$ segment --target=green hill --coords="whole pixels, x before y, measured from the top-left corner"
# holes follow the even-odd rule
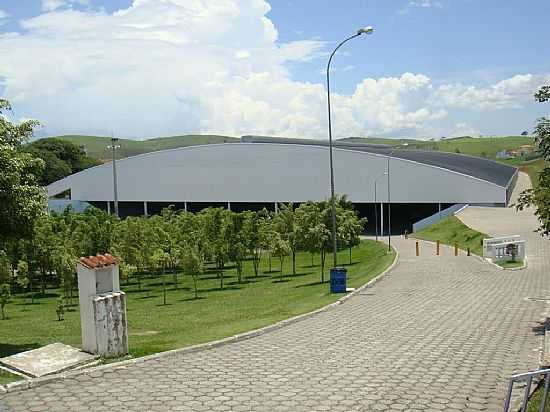
[[[467,137],[448,138],[435,141],[427,140],[401,139],[367,138],[355,138],[341,139],[340,141],[359,143],[364,143],[387,144],[395,146],[407,144],[406,149],[433,150],[437,150],[447,152],[459,153],[488,158],[495,159],[498,151],[505,150],[513,150],[518,148],[519,146],[534,143],[534,138],[527,136],[507,136],[503,137],[483,137],[479,138]]]
[[[139,140],[120,139],[118,144],[121,146],[117,153],[117,157],[122,158],[150,152],[187,146],[206,144],[223,143],[234,143],[240,140],[233,137],[213,135],[182,135],[180,136],[164,137],[138,141]],[[99,136],[67,135],[55,136],[56,138],[69,141],[84,148],[88,156],[102,160],[109,160],[111,157],[111,151],[106,147],[110,145],[111,137]]]

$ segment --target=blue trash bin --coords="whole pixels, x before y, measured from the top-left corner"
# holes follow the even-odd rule
[[[335,268],[331,268],[330,273],[330,293],[346,293],[347,285],[347,270],[342,267],[337,267]]]

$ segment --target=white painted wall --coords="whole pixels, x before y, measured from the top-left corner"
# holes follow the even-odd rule
[[[327,147],[299,145],[240,143],[198,146],[156,152],[124,159],[117,162],[119,201],[200,202],[273,202],[321,200],[329,196],[329,153]],[[391,203],[506,203],[506,189],[489,182],[448,170],[393,157],[390,161],[391,179]],[[346,193],[353,202],[370,203],[374,201],[374,179],[386,170],[387,156],[340,149],[334,149],[336,193]],[[71,188],[72,199],[88,201],[108,201],[113,199],[112,169],[110,164],[104,164],[65,178],[48,186],[48,192],[50,196]],[[387,185],[385,177],[378,180],[378,201],[387,201]]]

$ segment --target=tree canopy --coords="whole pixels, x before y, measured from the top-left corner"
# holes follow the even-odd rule
[[[520,196],[516,205],[517,210],[523,210],[524,208],[534,206],[536,209],[535,213],[539,219],[540,223],[539,232],[544,236],[550,236],[550,168],[547,164],[538,176],[538,185],[531,189],[524,191]],[[537,120],[534,133],[538,151],[547,162],[550,161],[550,118],[543,117]],[[540,102],[546,102],[550,101],[550,86],[543,86],[535,95],[535,99]]]
[[[16,124],[10,121],[7,115],[11,112],[11,107],[8,101],[0,99],[0,168],[1,172],[0,177],[0,244],[6,240],[27,237],[32,233],[34,221],[45,211],[46,203],[46,194],[40,186],[39,177],[43,171],[44,161],[20,150],[21,146],[32,136],[34,130],[38,125],[38,121],[30,120]]]
[[[45,164],[43,171],[40,176],[39,183],[44,186],[69,175],[100,164],[98,160],[87,156],[83,149],[71,142],[56,138],[44,138],[22,146],[23,151],[33,154],[34,156],[43,160]]]

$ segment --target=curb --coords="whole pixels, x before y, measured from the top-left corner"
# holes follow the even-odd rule
[[[513,268],[505,268],[487,259],[483,258],[483,259],[485,262],[502,270],[514,271],[523,270],[527,268],[527,257],[525,257],[522,266]]]
[[[106,369],[111,369],[124,368],[136,364],[158,359],[204,351],[212,349],[229,344],[243,341],[275,331],[287,326],[309,318],[342,304],[360,292],[378,282],[394,268],[398,262],[399,254],[397,250],[392,247],[395,253],[394,259],[391,265],[382,272],[365,284],[334,302],[310,312],[292,317],[264,327],[218,340],[178,349],[170,350],[142,357],[116,362],[87,369],[75,370],[60,373],[38,378],[33,378],[21,381],[12,382],[5,385],[0,385],[0,395],[20,391],[71,378],[76,376],[94,373]]]

